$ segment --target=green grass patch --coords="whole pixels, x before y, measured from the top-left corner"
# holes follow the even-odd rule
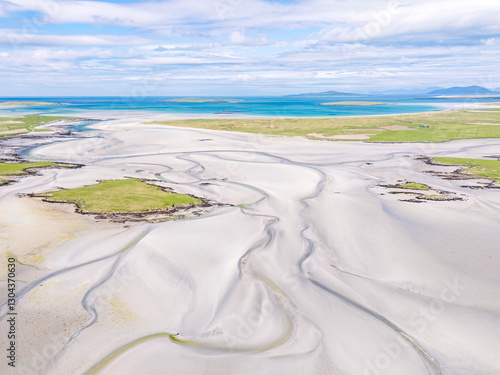
[[[60,164],[51,162],[35,162],[33,163],[0,163],[0,176],[10,176],[23,175],[27,173],[26,170],[32,168],[40,168],[55,167],[60,166]]]
[[[500,182],[500,160],[476,159],[461,158],[445,157],[434,157],[433,160],[438,163],[445,164],[463,166],[468,167],[465,171],[473,175],[478,177],[482,177],[492,179]]]
[[[160,187],[148,184],[139,179],[127,179],[125,180],[117,180],[103,181],[97,184],[77,189],[63,190],[48,193],[44,195],[48,201],[62,201],[76,204],[80,210],[90,212],[126,212],[151,211],[167,209],[173,206],[194,204],[200,202],[198,199],[184,194],[166,192]]]
[[[419,183],[413,182],[408,182],[401,186],[401,188],[405,189],[420,190],[430,190],[430,187],[427,185]]]
[[[3,137],[18,134],[26,133],[32,131],[46,131],[46,129],[35,129],[37,126],[60,120],[71,120],[75,118],[52,116],[28,115],[30,116],[16,117],[0,117],[0,137]]]
[[[153,122],[155,124],[162,124],[171,126],[210,129],[224,131],[229,131],[288,136],[307,136],[314,133],[327,137],[337,135],[371,134],[367,142],[442,142],[459,139],[500,138],[500,126],[492,125],[483,125],[479,123],[500,123],[500,111],[476,112],[465,110],[446,111],[388,116],[338,117],[324,118],[284,118],[250,119],[177,120],[173,121]],[[395,125],[404,126],[403,130],[388,130],[382,128]]]

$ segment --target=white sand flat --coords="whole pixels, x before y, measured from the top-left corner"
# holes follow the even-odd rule
[[[419,155],[474,157],[494,154],[500,145],[500,140],[467,140],[436,144],[365,144],[358,142],[330,142],[140,124],[147,116],[122,118],[95,125],[103,137],[55,143],[31,150],[32,157],[88,164],[82,169],[50,170],[0,189],[2,246],[22,255],[29,264],[18,268],[23,290],[19,298],[24,344],[19,347],[20,358],[42,357],[37,365],[31,358],[22,363],[27,374],[219,374],[439,374],[482,375],[500,373],[500,278],[499,191],[462,189],[460,181],[446,181],[422,172],[423,165],[413,158]],[[160,178],[167,187],[237,206],[216,208],[200,218],[127,227],[95,222],[72,212],[65,206],[40,204],[14,194],[82,186],[99,180],[126,177]],[[402,202],[375,187],[379,182],[391,183],[404,179],[467,195],[466,201],[414,203]],[[21,235],[22,225],[34,228],[33,237]],[[10,218],[4,212],[16,213]]]
[[[308,136],[312,136],[318,138],[324,139],[341,140],[365,140],[370,138],[370,137],[375,134],[349,134],[343,135],[325,136],[321,134],[315,133],[310,133],[312,134],[308,134]]]

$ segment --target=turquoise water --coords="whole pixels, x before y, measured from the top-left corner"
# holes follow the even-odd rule
[[[229,118],[231,114],[238,115],[274,116],[283,117],[315,117],[338,116],[378,115],[432,111],[443,109],[438,104],[448,101],[444,99],[438,99],[403,96],[368,96],[366,97],[302,97],[298,98],[280,97],[234,97],[243,101],[234,103],[185,103],[165,102],[172,97],[142,97],[138,98],[128,97],[68,97],[34,98],[2,98],[1,101],[10,100],[56,102],[64,104],[51,106],[0,108],[0,116],[12,116],[28,114],[76,114],[80,112],[95,111],[148,111],[164,113],[211,114],[216,113]],[[335,101],[366,101],[387,102],[391,104],[372,106],[323,106],[318,104]]]

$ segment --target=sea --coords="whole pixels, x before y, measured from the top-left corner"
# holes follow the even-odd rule
[[[244,115],[252,116],[295,117],[320,117],[343,116],[384,115],[407,113],[413,113],[443,110],[445,108],[454,108],[475,103],[478,99],[437,98],[428,96],[408,95],[382,95],[378,96],[350,96],[342,97],[338,96],[278,97],[253,96],[249,97],[209,97],[213,99],[239,99],[235,102],[218,102],[184,103],[167,101],[179,97],[132,97],[128,96],[118,97],[45,97],[0,98],[0,101],[38,101],[59,103],[52,106],[32,106],[0,107],[0,113],[2,117],[34,114],[47,115],[55,114],[70,115],[85,112],[100,111],[130,111],[181,114],[219,115],[225,117]],[[363,106],[343,105],[328,106],[319,104],[329,102],[342,102],[344,101],[359,101],[382,102],[387,104]],[[499,98],[481,98],[479,102],[498,102]]]

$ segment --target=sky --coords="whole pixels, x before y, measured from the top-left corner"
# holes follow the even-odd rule
[[[500,88],[500,0],[259,0],[174,0],[136,1],[0,0],[0,97],[32,96],[85,96],[274,95],[321,91],[366,92],[400,89],[478,85],[492,89]]]

